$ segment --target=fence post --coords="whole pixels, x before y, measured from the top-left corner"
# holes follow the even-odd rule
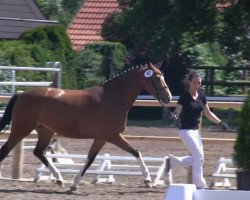
[[[16,88],[14,83],[16,82],[16,71],[15,70],[11,70],[11,75],[12,79],[11,77],[12,85],[12,93],[13,95],[16,91]]]
[[[23,140],[21,140],[16,146],[13,151],[13,160],[12,177],[14,179],[20,179],[22,177],[23,173]]]
[[[53,76],[53,80],[52,87],[60,88],[61,86],[61,81],[62,73],[61,69],[62,71],[62,66],[60,62],[54,62],[53,64],[53,68],[57,68],[61,70],[59,72],[55,72]]]

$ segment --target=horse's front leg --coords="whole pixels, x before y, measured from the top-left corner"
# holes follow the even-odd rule
[[[150,176],[149,171],[142,158],[141,153],[137,150],[135,150],[127,140],[120,134],[118,136],[111,141],[109,142],[111,142],[119,147],[124,150],[130,153],[134,156],[135,156],[138,162],[142,172],[144,178],[144,182],[147,187],[151,188],[152,186],[152,181]]]
[[[138,153],[135,153],[135,156],[137,160],[142,171],[142,173],[144,177],[144,182],[147,187],[151,188],[152,186],[152,181],[150,176],[149,171],[142,158],[142,157],[141,153],[137,150],[134,150]]]
[[[74,178],[74,182],[72,186],[71,185],[71,190],[73,191],[77,189],[80,181],[83,176],[84,175],[86,171],[90,166],[93,162],[96,156],[101,149],[103,147],[106,142],[106,140],[94,140],[94,141],[91,147],[86,161],[84,166]]]

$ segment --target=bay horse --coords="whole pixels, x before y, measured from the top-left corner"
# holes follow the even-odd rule
[[[134,149],[128,141],[124,138],[122,134],[125,129],[128,113],[136,99],[138,94],[144,89],[157,98],[164,106],[170,102],[172,96],[159,67],[150,64],[129,69],[118,74],[109,80],[100,85],[83,90],[68,90],[46,87],[33,88],[22,93],[16,93],[10,100],[6,108],[0,123],[0,132],[12,121],[11,132],[7,141],[0,149],[0,165],[12,149],[25,137],[29,135],[32,130],[36,130],[38,135],[38,141],[34,150],[34,155],[49,169],[56,179],[57,184],[63,186],[63,179],[58,169],[45,157],[45,152],[52,138],[55,133],[62,136],[79,139],[93,139],[93,143],[90,149],[84,166],[75,177],[71,190],[76,190],[81,179],[94,160],[96,156],[107,141],[130,153],[135,156],[141,168],[145,183],[147,187],[152,187],[150,174],[139,151]]]

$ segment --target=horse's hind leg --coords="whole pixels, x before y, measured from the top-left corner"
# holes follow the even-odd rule
[[[9,153],[18,143],[19,142],[24,138],[22,137],[23,138],[17,137],[15,137],[12,133],[4,145],[1,147],[0,152],[0,167],[2,162],[5,159]]]
[[[130,153],[134,156],[135,156],[139,164],[142,171],[142,173],[144,177],[144,182],[147,187],[152,187],[152,181],[150,176],[149,171],[142,158],[141,153],[137,150],[135,150],[127,140],[120,134],[116,136],[118,137],[113,138],[110,142],[116,145],[122,149]]]
[[[12,122],[11,132],[9,137],[5,144],[1,147],[0,152],[0,167],[2,162],[5,158],[6,158],[9,153],[20,141],[32,131],[32,125],[26,126],[23,124],[15,123],[17,122],[13,121]]]
[[[91,147],[85,163],[86,163],[83,168],[79,171],[79,173],[75,176],[73,185],[71,186],[71,190],[76,190],[80,181],[82,177],[93,162],[96,156],[101,149],[104,145],[106,142],[106,140],[97,140],[95,139]]]
[[[38,133],[38,141],[34,150],[34,155],[48,168],[56,179],[57,184],[61,186],[63,186],[63,179],[61,175],[59,170],[55,167],[53,163],[48,160],[44,154],[54,134],[53,132],[46,128],[42,126],[40,126],[36,128],[36,129]]]

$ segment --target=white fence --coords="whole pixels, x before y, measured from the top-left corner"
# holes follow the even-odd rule
[[[93,175],[93,183],[104,182],[112,183],[115,182],[115,176],[142,176],[142,173],[140,167],[137,162],[136,158],[131,156],[113,156],[109,154],[103,155],[98,155],[91,167],[86,171],[86,175],[87,174]],[[86,161],[87,155],[76,154],[60,153],[51,153],[48,151],[45,156],[51,161],[52,161],[62,174],[67,174],[76,175],[79,171],[84,165],[84,161]],[[166,181],[165,172],[166,157],[143,157],[143,159],[148,168],[150,175],[153,179],[153,186],[164,185]],[[22,164],[23,154],[23,150],[33,150],[38,139],[25,139],[14,149],[13,160],[12,179],[20,179],[22,176]],[[41,165],[36,169],[36,173],[34,177],[34,181],[55,179],[47,167],[41,163]],[[171,172],[168,176],[168,182],[172,184],[172,175]],[[0,140],[0,146],[6,142],[6,140]]]
[[[114,176],[118,175],[125,176],[142,176],[142,173],[140,167],[137,163],[136,157],[126,156],[113,156],[109,154],[97,156],[94,162],[91,166],[86,172],[86,174],[90,174],[95,175],[93,179],[93,183],[99,182],[103,182],[103,181],[111,183],[115,181]],[[72,154],[60,154],[56,153],[56,154],[47,153],[46,155],[50,160],[54,159],[63,159],[61,163],[59,160],[53,164],[58,168],[61,173],[65,173],[69,174],[76,175],[79,171],[84,165],[83,161],[85,161],[88,155]],[[161,178],[165,175],[165,165],[166,157],[142,157],[149,170],[150,176],[153,177],[153,186],[162,185],[160,184],[165,184],[165,180]],[[53,178],[49,170],[42,164],[37,168],[36,173],[34,180],[36,181]],[[79,160],[76,162],[71,160]],[[47,176],[43,175],[47,173]],[[106,178],[103,177],[106,176]],[[168,181],[171,182],[171,180]]]
[[[47,65],[52,67],[27,67],[7,66],[0,66],[0,73],[1,71],[4,73],[9,72],[9,75],[10,74],[8,78],[9,80],[0,81],[0,102],[8,102],[8,101],[12,95],[16,92],[16,88],[17,86],[28,87],[48,86],[60,88],[61,84],[61,79],[62,67],[60,62],[48,62]],[[17,81],[16,72],[16,71],[20,71],[35,72],[39,71],[44,72],[52,73],[53,77],[51,81],[46,81],[48,82],[42,81]],[[11,88],[11,92],[7,92],[3,89],[2,88],[8,86],[12,87]],[[3,112],[4,111],[0,110],[0,116],[2,116]]]
[[[47,65],[52,67],[27,67],[7,66],[0,66],[0,71],[7,72],[9,72],[8,78],[9,80],[0,81],[0,87],[9,86],[11,86],[11,92],[1,92],[3,96],[4,95],[11,95],[15,93],[16,91],[16,86],[32,87],[37,86],[45,86],[60,87],[61,85],[61,63],[59,62],[48,62]],[[35,81],[37,82],[31,81],[17,81],[16,72],[17,71],[37,72],[36,71],[52,73],[53,75],[53,79],[54,80],[45,82],[46,81]]]
[[[37,139],[24,139],[23,142],[23,148],[22,146],[23,150],[33,150],[35,148],[35,144],[37,141]],[[0,147],[8,140],[3,139],[1,140],[0,141]]]
[[[235,173],[237,169],[233,162],[234,161],[230,158],[225,158],[221,157],[223,158],[218,159],[217,164],[215,170],[215,171],[212,175],[212,179],[211,181],[210,188],[215,187],[221,186],[224,187],[230,187],[231,185],[231,183],[229,179],[235,179],[236,177],[236,173]],[[215,181],[218,179],[219,179],[224,181]]]

